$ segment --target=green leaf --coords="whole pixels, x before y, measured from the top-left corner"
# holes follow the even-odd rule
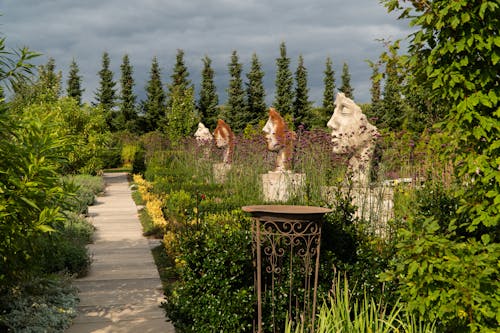
[[[43,232],[55,232],[56,230],[51,227],[47,225],[40,225],[36,226],[37,229]]]
[[[488,245],[488,244],[490,241],[490,236],[487,234],[485,234],[481,236],[481,240],[484,245]]]

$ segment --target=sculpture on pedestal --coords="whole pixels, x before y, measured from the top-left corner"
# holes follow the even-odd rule
[[[268,150],[273,152],[277,152],[277,156],[274,171],[289,171],[291,163],[294,143],[296,136],[294,132],[289,130],[284,120],[281,116],[272,106],[269,111],[269,116],[268,120],[263,128],[267,142]]]
[[[345,154],[349,157],[348,168],[348,173],[352,178],[353,182],[358,185],[367,185],[369,181],[370,164],[372,159],[375,146],[375,142],[379,135],[376,127],[369,123],[366,117],[362,112],[361,108],[343,94],[339,92],[336,96],[334,113],[326,125],[331,129],[333,152],[337,154]]]
[[[222,119],[218,119],[216,128],[214,132],[214,137],[215,143],[217,147],[225,149],[223,156],[223,163],[227,164],[231,164],[234,151],[235,139],[234,134],[228,124],[225,123]]]
[[[213,137],[208,128],[206,128],[204,124],[200,122],[198,126],[197,130],[194,135],[198,144],[203,145],[213,140]]]

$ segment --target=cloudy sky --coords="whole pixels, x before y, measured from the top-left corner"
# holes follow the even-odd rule
[[[7,46],[12,49],[25,46],[44,55],[37,60],[37,64],[46,63],[48,57],[54,58],[58,70],[62,71],[65,90],[69,66],[72,59],[78,62],[84,90],[84,101],[93,102],[99,79],[97,73],[101,68],[103,51],[109,52],[115,81],[119,81],[121,61],[124,55],[128,54],[134,70],[135,90],[141,100],[144,96],[144,87],[148,79],[152,59],[155,55],[160,63],[164,83],[169,82],[178,48],[183,50],[191,81],[198,87],[202,65],[202,58],[206,55],[211,58],[220,102],[225,102],[227,98],[226,90],[229,82],[228,66],[232,51],[236,50],[243,65],[243,81],[250,67],[251,55],[256,52],[265,73],[266,100],[270,105],[274,97],[274,84],[280,43],[285,42],[288,55],[291,59],[290,70],[295,73],[298,56],[302,55],[307,69],[310,98],[317,106],[322,103],[324,69],[327,56],[332,58],[338,87],[341,83],[342,64],[346,61],[350,70],[355,99],[359,103],[368,102],[371,70],[365,60],[376,60],[384,48],[377,39],[395,40],[406,37],[410,32],[406,22],[397,20],[394,13],[388,14],[378,0],[138,0],[3,0],[0,9],[0,32],[6,39]]]

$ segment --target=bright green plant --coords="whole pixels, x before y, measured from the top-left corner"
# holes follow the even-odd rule
[[[45,233],[54,231],[55,224],[62,220],[60,206],[67,194],[60,182],[58,171],[62,168],[70,143],[65,139],[58,136],[54,131],[49,117],[44,123],[36,120],[24,120],[18,128],[7,121],[1,124],[3,133],[13,132],[7,140],[0,140],[0,154],[5,157],[0,161],[0,214],[0,232],[2,236],[0,242],[0,281],[2,285],[11,282],[31,271],[37,264],[36,250],[30,245],[31,239]]]
[[[498,270],[500,237],[498,231],[500,219],[500,141],[500,99],[498,73],[500,69],[500,37],[497,32],[500,21],[500,4],[496,1],[441,0],[431,1],[412,1],[411,7],[396,0],[385,0],[388,11],[401,10],[401,18],[411,18],[411,25],[417,28],[411,37],[407,64],[418,82],[429,91],[431,101],[438,101],[449,110],[442,127],[450,143],[439,154],[452,160],[457,180],[461,185],[454,195],[458,203],[448,219],[445,232],[439,232],[443,222],[440,216],[420,216],[408,226],[411,233],[402,231],[402,240],[400,246],[401,261],[396,267],[403,298],[409,301],[410,308],[436,317],[444,330],[459,331],[493,331],[499,327]],[[425,308],[412,302],[423,304]]]
[[[231,229],[228,225],[220,226],[211,226],[205,225],[193,234],[188,233],[180,239],[181,257],[177,259],[183,265],[179,283],[167,293],[167,300],[164,304],[168,317],[173,321],[175,326],[183,332],[252,332],[252,324],[254,299],[253,286],[253,268],[251,264],[251,236],[248,231]]]

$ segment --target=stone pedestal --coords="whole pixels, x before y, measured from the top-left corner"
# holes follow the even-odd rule
[[[305,184],[305,174],[293,173],[289,171],[272,171],[262,175],[262,184],[264,199],[267,202],[282,202],[286,201],[294,195],[298,194],[301,191]]]
[[[231,168],[231,164],[223,163],[215,163],[217,164],[213,164],[213,170],[214,182],[220,184],[224,183],[226,179],[227,175]]]

